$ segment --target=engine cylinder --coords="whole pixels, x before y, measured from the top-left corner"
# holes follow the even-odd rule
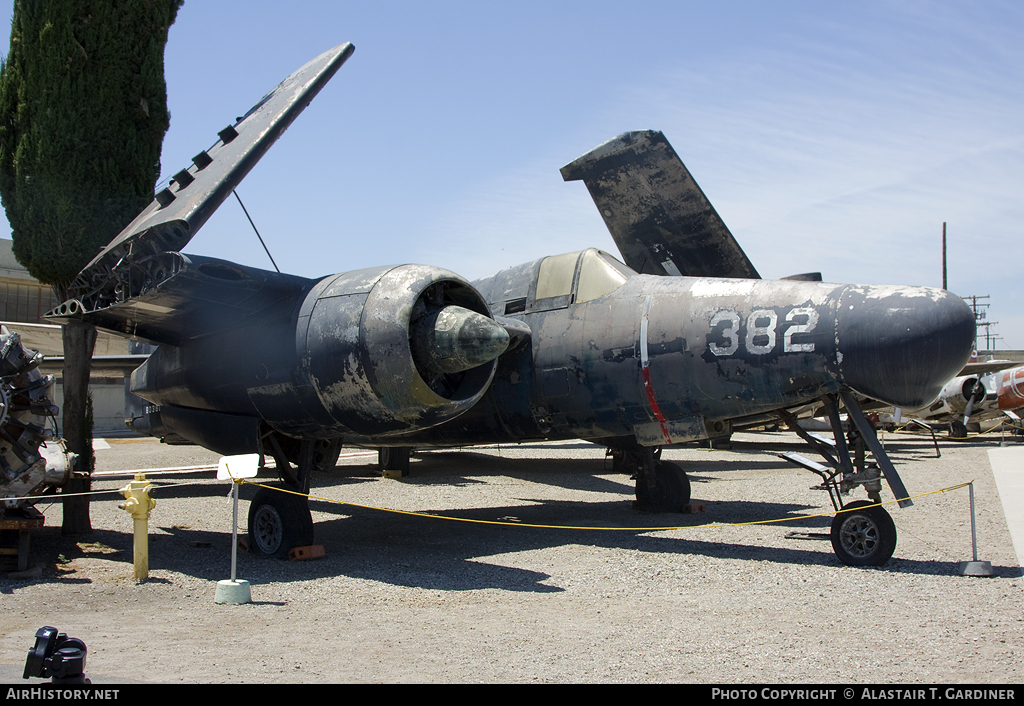
[[[22,504],[32,504],[33,501],[18,502],[17,497],[38,495],[48,486],[63,486],[71,476],[71,462],[61,442],[53,440],[54,418],[58,410],[49,399],[54,381],[53,376],[43,376],[37,367],[43,356],[24,347],[18,334],[9,332],[4,326],[0,331],[0,433],[0,497],[6,498],[2,507],[10,508]]]

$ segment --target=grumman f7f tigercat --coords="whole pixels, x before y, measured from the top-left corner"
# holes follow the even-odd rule
[[[159,436],[177,436],[223,454],[257,453],[273,458],[285,487],[307,493],[312,469],[332,467],[343,444],[379,448],[386,468],[406,466],[410,448],[582,438],[611,448],[616,468],[636,475],[636,495],[641,509],[678,512],[689,500],[689,480],[677,465],[660,461],[660,449],[672,444],[724,436],[735,425],[773,419],[810,404],[825,405],[838,430],[840,403],[862,432],[896,498],[910,505],[907,491],[866,425],[853,393],[907,408],[928,403],[969,358],[975,331],[972,312],[956,295],[930,288],[829,284],[807,278],[763,281],[661,133],[627,132],[563,167],[563,178],[586,183],[626,262],[595,249],[546,257],[471,283],[453,272],[427,265],[388,265],[310,279],[179,252],[354,50],[349,43],[324,53],[289,77],[194,158],[135,220],[80,272],[71,297],[49,315],[58,322],[77,320],[159,347],[132,375],[132,391],[152,405],[133,425]],[[313,540],[312,520],[304,497],[261,489],[250,505],[249,528],[255,551],[276,557]],[[892,555],[897,536],[887,512],[862,501],[848,505],[833,524],[833,546],[846,564],[881,564]],[[877,498],[880,476],[855,469],[841,430],[829,458],[846,489],[861,483]]]

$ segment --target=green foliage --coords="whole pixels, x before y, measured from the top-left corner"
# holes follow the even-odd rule
[[[81,268],[152,200],[154,184],[159,175],[161,142],[169,124],[162,59],[169,29],[183,0],[17,0],[14,6],[10,51],[0,70],[0,195],[12,227],[15,257],[37,278],[62,294]]]

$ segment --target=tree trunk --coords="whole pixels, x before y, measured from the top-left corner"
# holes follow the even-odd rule
[[[63,493],[82,493],[90,490],[93,467],[91,400],[89,396],[89,379],[91,360],[96,339],[96,329],[91,325],[80,322],[73,322],[62,326],[64,357],[62,433],[68,450],[78,456],[73,467],[77,475],[87,475],[74,478],[65,485]],[[64,499],[62,533],[66,535],[84,534],[92,531],[89,513],[89,496],[77,496]]]

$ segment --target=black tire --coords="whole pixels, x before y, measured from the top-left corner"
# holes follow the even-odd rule
[[[957,420],[950,423],[949,428],[949,437],[963,439],[967,438],[968,432],[966,426],[962,421]]]
[[[652,491],[646,481],[646,474],[640,472],[637,477],[635,493],[639,509],[650,512],[667,512],[682,513],[690,500],[690,485],[688,477],[679,465],[666,461],[659,461],[656,465],[656,486]]]
[[[831,528],[831,542],[836,555],[842,563],[852,566],[882,566],[891,558],[896,546],[897,537],[896,528],[890,515],[881,507],[867,501],[857,501],[844,506],[845,512],[838,513],[833,520]]]
[[[314,446],[311,461],[311,469],[320,472],[328,472],[334,470],[338,461],[342,447],[341,440],[329,440],[317,440],[313,442]]]
[[[248,519],[248,530],[251,550],[256,556],[274,558],[285,558],[292,548],[312,545],[314,536],[312,519],[306,498],[288,493],[260,488],[250,504]]]
[[[378,451],[378,468],[382,471],[400,471],[403,477],[408,476],[410,467],[411,448],[407,447],[381,447]]]

